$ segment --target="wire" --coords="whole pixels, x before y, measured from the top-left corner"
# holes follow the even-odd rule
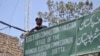
[[[11,25],[11,22],[15,13],[20,0],[17,0],[15,7],[13,11],[9,22],[10,22]]]
[[[5,28],[1,28],[0,31],[5,29],[9,27],[3,27]]]
[[[1,6],[4,0],[1,0],[0,5]]]

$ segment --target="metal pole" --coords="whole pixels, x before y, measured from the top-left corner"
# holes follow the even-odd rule
[[[11,27],[18,30],[25,32],[27,32],[27,31],[17,27],[10,25],[2,21],[0,21],[0,23],[7,26],[11,28]]]

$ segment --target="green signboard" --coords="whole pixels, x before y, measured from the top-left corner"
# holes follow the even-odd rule
[[[98,52],[100,51],[100,12],[99,12],[97,13],[96,13],[83,17],[79,19],[64,23],[62,23],[62,24],[47,28],[48,29],[44,29],[33,33],[26,37],[25,36],[24,51],[24,56],[75,56],[85,54],[87,53]]]
[[[95,13],[91,15],[80,18],[82,20],[78,20],[78,24],[77,37],[76,36],[77,40],[77,44],[76,42],[77,46],[77,53],[79,54],[83,54],[87,53],[96,52],[100,51],[100,12],[96,13]]]

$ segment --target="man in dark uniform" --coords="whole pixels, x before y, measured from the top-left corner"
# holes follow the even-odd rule
[[[43,22],[42,18],[37,18],[35,19],[37,26],[30,31],[30,32],[34,32],[42,29],[47,28],[47,26],[43,26],[42,23]]]
[[[22,38],[32,33],[33,32],[46,28],[47,28],[47,26],[43,26],[42,23],[43,22],[42,18],[37,18],[35,19],[37,26],[36,27],[29,31],[22,34],[21,35],[20,37]]]

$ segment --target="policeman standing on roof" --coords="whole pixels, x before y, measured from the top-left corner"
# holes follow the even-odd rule
[[[35,19],[36,23],[37,26],[29,31],[22,34],[21,35],[20,37],[22,38],[30,34],[30,33],[43,29],[48,27],[43,25],[42,26],[43,19],[41,18],[37,18]]]
[[[37,26],[30,31],[31,32],[37,31],[48,27],[43,25],[42,24],[43,21],[42,18],[37,18],[35,19],[36,23]]]

